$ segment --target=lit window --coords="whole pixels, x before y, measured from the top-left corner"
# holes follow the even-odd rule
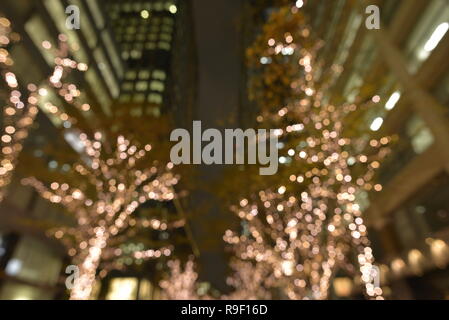
[[[119,101],[123,103],[126,103],[130,101],[131,99],[131,95],[129,94],[122,94],[120,97]]]
[[[162,81],[166,79],[166,75],[165,71],[161,70],[154,70],[153,74],[153,78],[158,80],[162,80]]]
[[[145,49],[149,50],[153,50],[156,49],[156,44],[154,42],[150,42],[145,45]]]
[[[166,42],[170,42],[172,39],[172,38],[171,34],[163,33],[160,35],[160,39],[166,41]]]
[[[132,82],[125,82],[124,84],[123,82],[122,89],[128,91],[132,91],[134,86],[134,83]]]
[[[110,289],[106,296],[106,300],[135,300],[137,296],[138,280],[135,278],[115,278],[110,283]]]
[[[161,49],[168,51],[172,48],[171,47],[170,43],[164,42],[159,42],[158,44],[158,48]]]
[[[153,93],[148,96],[148,102],[157,104],[161,104],[162,102],[162,95],[154,93]]]
[[[425,61],[428,59],[432,52],[438,45],[448,31],[449,29],[449,8],[446,0],[435,0],[429,2],[429,4],[426,8],[408,39],[406,47],[406,51],[409,61],[408,65],[410,73],[416,73]]]
[[[136,102],[141,103],[145,101],[145,95],[143,94],[136,94],[133,99],[135,103]]]
[[[139,78],[142,79],[149,79],[150,77],[150,71],[146,70],[143,70],[139,72]]]
[[[142,18],[144,19],[148,19],[150,16],[150,14],[148,10],[142,10],[141,13],[140,12]]]
[[[22,261],[17,259],[11,259],[8,263],[5,270],[5,273],[11,276],[15,276],[19,274],[21,270],[22,266]]]
[[[401,97],[401,93],[399,91],[395,91],[397,92],[394,92],[387,102],[385,106],[385,109],[390,110],[394,109],[394,108],[399,101]]]
[[[142,52],[137,50],[132,50],[130,55],[132,59],[136,59],[137,60],[141,58],[142,54]]]
[[[411,136],[411,143],[414,150],[417,154],[420,154],[427,150],[434,142],[434,138],[432,133],[430,129],[426,125],[422,119],[415,115],[407,124],[407,133],[410,138]]]
[[[158,91],[160,92],[164,91],[165,87],[164,83],[160,81],[152,81],[150,85],[150,89],[154,91]]]
[[[123,11],[127,12],[131,12],[132,10],[132,4],[128,2],[124,4],[122,8]]]
[[[139,91],[146,91],[148,88],[148,82],[144,81],[140,81],[138,82],[137,82],[136,86],[136,90]]]
[[[135,43],[133,47],[135,49],[133,50],[142,51],[143,47],[143,44],[141,43]]]
[[[136,77],[136,73],[137,75],[136,71],[132,70],[128,71],[126,73],[126,79],[130,80],[134,80]]]
[[[384,121],[383,118],[379,117],[375,119],[374,120],[371,125],[370,128],[373,131],[378,131],[382,126]]]
[[[154,3],[154,9],[157,11],[162,11],[164,8],[162,3],[161,2],[158,2]]]
[[[169,17],[165,17],[163,20],[164,24],[166,24],[171,26],[175,23],[174,22],[173,18]]]
[[[79,135],[80,135],[79,132],[78,132],[71,130],[66,130],[64,134],[64,138],[69,145],[78,153],[83,153],[85,149],[85,144],[80,140]]]
[[[164,25],[163,25],[161,29],[162,32],[171,33],[172,33],[173,29],[172,26]]]
[[[149,108],[147,111],[147,113],[156,117],[159,117],[161,115],[160,108],[152,107],[154,108]]]

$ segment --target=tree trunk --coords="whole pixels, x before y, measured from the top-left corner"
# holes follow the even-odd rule
[[[103,249],[105,248],[108,236],[103,230],[97,232],[95,237],[94,237],[89,241],[88,252],[84,258],[79,266],[79,278],[75,280],[73,289],[71,291],[70,296],[70,300],[88,300],[91,295],[93,287],[95,283],[97,270],[100,262]]]

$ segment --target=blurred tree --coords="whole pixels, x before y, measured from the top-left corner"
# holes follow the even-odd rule
[[[174,188],[180,177],[172,172],[173,166],[168,160],[169,153],[168,134],[171,125],[168,117],[156,117],[145,116],[134,118],[125,113],[108,118],[95,119],[87,122],[86,114],[91,111],[91,106],[77,99],[83,95],[80,89],[74,84],[66,84],[61,81],[66,75],[67,69],[87,70],[87,66],[76,62],[68,57],[67,37],[60,35],[60,48],[54,50],[48,42],[42,43],[46,49],[54,51],[55,59],[55,67],[49,82],[67,106],[58,105],[47,100],[44,104],[48,115],[56,126],[56,133],[52,140],[38,146],[45,156],[37,159],[32,147],[21,155],[20,169],[23,176],[30,177],[22,179],[23,184],[34,187],[43,198],[63,207],[66,217],[57,221],[39,221],[54,236],[66,245],[68,254],[79,267],[80,275],[71,291],[71,299],[89,299],[99,266],[103,262],[106,271],[118,266],[120,258],[142,260],[172,255],[173,246],[166,243],[138,242],[144,246],[131,251],[123,250],[123,243],[130,240],[128,236],[139,236],[134,227],[157,229],[182,227],[187,222],[182,218],[177,221],[167,221],[156,216],[147,221],[138,217],[132,219],[132,216],[140,205],[149,201],[166,202],[175,201],[176,195]],[[50,161],[70,167],[63,170],[49,166]],[[42,96],[47,96],[47,92],[42,92]]]
[[[159,286],[163,289],[162,294],[162,298],[165,300],[198,300],[199,298],[197,291],[198,289],[198,282],[197,284],[198,275],[195,269],[195,263],[191,258],[183,267],[181,262],[178,260],[173,260],[168,262],[169,271],[167,279],[161,281]]]
[[[230,208],[241,220],[241,230],[236,232],[228,230],[223,238],[231,245],[237,258],[247,263],[246,268],[254,271],[242,273],[242,264],[233,262],[234,276],[230,278],[241,286],[240,296],[261,296],[254,290],[260,285],[269,290],[278,289],[282,291],[281,297],[293,299],[327,299],[334,275],[343,268],[357,279],[359,274],[368,297],[382,299],[382,290],[376,282],[374,259],[362,213],[369,190],[381,191],[382,186],[372,182],[383,158],[388,154],[391,138],[370,139],[366,128],[354,130],[349,119],[373,104],[371,100],[358,103],[346,103],[336,106],[329,100],[328,93],[342,67],[332,65],[331,70],[323,70],[324,63],[317,57],[324,42],[315,38],[305,18],[296,5],[285,5],[272,12],[259,37],[247,51],[248,65],[251,75],[249,82],[250,97],[257,105],[260,111],[257,121],[260,128],[277,128],[280,167],[277,175],[270,177],[259,177],[250,166],[245,174],[241,172],[222,185],[222,194],[235,195],[235,184],[238,178],[248,191],[242,191],[239,205],[234,205]],[[252,281],[259,285],[248,285]]]
[[[85,154],[81,161],[77,162],[70,173],[66,182],[59,182],[53,181],[49,186],[33,177],[23,179],[23,184],[34,187],[42,197],[54,203],[61,205],[76,218],[74,227],[63,228],[56,231],[54,237],[62,239],[64,236],[69,255],[74,256],[74,262],[79,265],[80,276],[75,282],[71,294],[71,299],[89,299],[102,256],[111,241],[123,230],[129,227],[130,218],[139,205],[149,200],[170,201],[175,197],[173,186],[177,183],[177,179],[170,171],[170,165],[158,165],[158,161],[152,161],[152,166],[148,168],[148,155],[151,149],[150,144],[141,149],[120,135],[114,148],[108,151],[101,142],[102,136],[98,131],[92,141],[84,134],[80,134],[81,141],[85,147]],[[170,255],[170,248],[165,248],[162,253]],[[145,167],[139,167],[143,162]],[[162,255],[160,251],[155,255]]]

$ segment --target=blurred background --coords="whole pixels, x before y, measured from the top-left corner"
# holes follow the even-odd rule
[[[1,120],[0,213],[0,299],[122,299],[131,300],[236,298],[247,299],[364,299],[381,297],[388,299],[449,299],[449,34],[449,2],[445,0],[307,1],[269,0],[2,0],[0,7]],[[302,136],[281,136],[279,174],[265,179],[251,166],[174,166],[170,161],[170,132],[177,127],[191,130],[193,120],[202,120],[203,128],[286,128],[286,132],[304,131]],[[322,166],[308,167],[335,145],[330,143],[312,158],[315,144],[308,139],[323,133],[322,122],[312,115],[308,103],[321,111],[348,110],[353,113],[330,120],[347,140],[337,140],[345,163],[331,169],[323,157]],[[313,195],[312,186],[335,191],[336,180],[315,179],[334,171],[337,175],[350,170],[338,185],[338,195]],[[366,6],[375,4],[380,10],[380,30],[366,28]],[[315,207],[298,206],[293,225],[290,220],[278,223],[301,200]],[[378,145],[380,157],[369,161],[368,178],[357,165],[371,160]],[[77,267],[82,281],[71,286],[72,265]],[[365,266],[376,265],[377,275],[366,274]],[[307,218],[308,211],[325,218]],[[310,231],[307,240],[297,236]],[[281,216],[268,212],[276,207]],[[342,189],[349,197],[341,200]],[[317,233],[312,228],[326,226]]]

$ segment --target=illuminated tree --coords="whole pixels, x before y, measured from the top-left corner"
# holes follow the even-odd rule
[[[129,120],[126,116],[107,119],[95,118],[93,122],[86,121],[85,113],[91,110],[91,106],[80,99],[83,95],[82,90],[74,84],[63,83],[62,80],[71,69],[86,71],[88,67],[69,58],[69,49],[66,36],[59,35],[60,47],[54,50],[48,40],[42,43],[43,47],[53,51],[55,66],[47,87],[38,91],[40,96],[46,97],[52,89],[63,99],[64,107],[48,100],[42,104],[53,123],[64,124],[55,127],[59,131],[52,141],[45,146],[45,158],[38,159],[29,153],[23,154],[21,158],[21,173],[30,178],[21,179],[23,184],[35,188],[42,197],[62,207],[69,217],[60,221],[50,221],[44,226],[50,235],[62,241],[66,247],[68,255],[73,257],[73,262],[79,266],[80,276],[71,292],[71,299],[89,299],[99,266],[105,272],[120,267],[119,258],[142,260],[154,259],[171,255],[174,246],[163,244],[159,247],[151,246],[125,253],[120,246],[136,233],[137,228],[163,229],[180,227],[182,224],[154,217],[149,221],[143,221],[138,217],[131,217],[137,208],[146,201],[168,202],[175,198],[174,185],[178,184],[178,176],[170,170],[174,167],[161,153],[170,154],[160,146],[167,147],[161,138],[168,129],[168,122],[163,118],[150,120],[144,117]],[[72,164],[70,169],[63,172],[50,170],[46,161],[50,157],[58,162]]]
[[[223,296],[222,298],[228,300],[270,300],[272,296],[269,290],[265,289],[270,287],[270,277],[269,270],[263,263],[254,263],[250,261],[246,261],[239,259],[234,259],[230,264],[233,273],[227,280],[227,284],[235,289],[231,294]]]
[[[142,169],[138,168],[138,162],[142,162],[151,150],[150,144],[141,148],[127,140],[122,136],[117,137],[117,143],[112,149],[107,150],[102,141],[102,134],[97,132],[92,141],[84,134],[80,134],[81,141],[85,147],[85,158],[74,165],[74,173],[79,175],[78,180],[72,177],[69,182],[53,182],[48,186],[34,178],[23,179],[23,184],[34,187],[42,197],[54,203],[60,204],[75,217],[76,226],[58,230],[55,234],[56,239],[66,237],[66,242],[70,255],[75,256],[74,260],[80,267],[80,277],[71,292],[71,299],[88,299],[90,295],[102,254],[112,238],[129,225],[130,218],[139,205],[149,200],[166,201],[172,200],[175,196],[173,186],[177,183],[177,179],[171,172],[171,164],[159,166],[155,160],[151,167]],[[70,181],[79,181],[76,186]]]
[[[1,77],[3,82],[0,86],[0,98],[5,105],[2,106],[3,112],[1,132],[0,187],[0,203],[5,196],[6,189],[10,182],[15,168],[17,164],[17,160],[22,148],[23,141],[27,138],[29,129],[33,123],[35,117],[38,112],[37,103],[37,87],[31,84],[24,88],[19,83],[15,74],[10,70],[14,63],[9,51],[9,46],[20,38],[18,34],[12,32],[10,21],[4,17],[0,17],[0,69]]]
[[[12,31],[10,20],[0,16],[0,72],[4,85],[0,85],[0,99],[4,100],[6,104],[3,108],[1,143],[0,182],[0,202],[4,198],[7,187],[10,183],[25,141],[39,111],[38,106],[41,98],[47,94],[46,85],[54,87],[65,100],[80,109],[86,111],[87,105],[81,105],[76,98],[81,94],[75,84],[66,82],[67,75],[74,69],[86,72],[87,68],[86,64],[78,63],[68,58],[68,48],[66,43],[67,39],[64,35],[60,35],[60,47],[54,50],[55,60],[53,71],[47,81],[43,81],[41,85],[29,84],[25,86],[20,83],[12,69],[14,61],[9,51],[9,47],[20,40],[20,36]],[[57,109],[52,112],[64,120],[70,119],[67,114],[59,111],[55,106],[44,106]],[[49,41],[42,44],[48,50],[52,49]]]
[[[374,259],[362,213],[366,193],[372,190],[380,191],[383,186],[372,182],[383,158],[388,154],[390,138],[370,139],[368,134],[359,128],[355,131],[351,121],[375,102],[371,100],[335,105],[328,94],[342,67],[334,65],[328,71],[323,68],[325,64],[317,58],[323,43],[314,38],[306,20],[296,6],[284,6],[272,14],[255,43],[247,52],[251,72],[250,85],[250,96],[261,110],[257,120],[261,128],[278,128],[281,167],[277,175],[267,179],[266,188],[260,189],[248,180],[247,184],[252,191],[236,205],[232,206],[232,211],[242,220],[243,230],[238,232],[227,231],[224,240],[233,246],[236,258],[261,266],[254,269],[258,276],[247,274],[256,279],[267,278],[262,285],[268,289],[279,288],[289,299],[328,299],[332,279],[340,269],[356,276],[358,272],[368,297],[382,299],[382,290],[374,282],[375,274]]]
[[[199,298],[197,291],[197,283],[198,275],[195,269],[195,264],[191,258],[183,268],[180,260],[173,260],[168,262],[169,271],[168,278],[160,282],[160,287],[163,289],[162,294],[162,298],[165,300],[198,300]]]

